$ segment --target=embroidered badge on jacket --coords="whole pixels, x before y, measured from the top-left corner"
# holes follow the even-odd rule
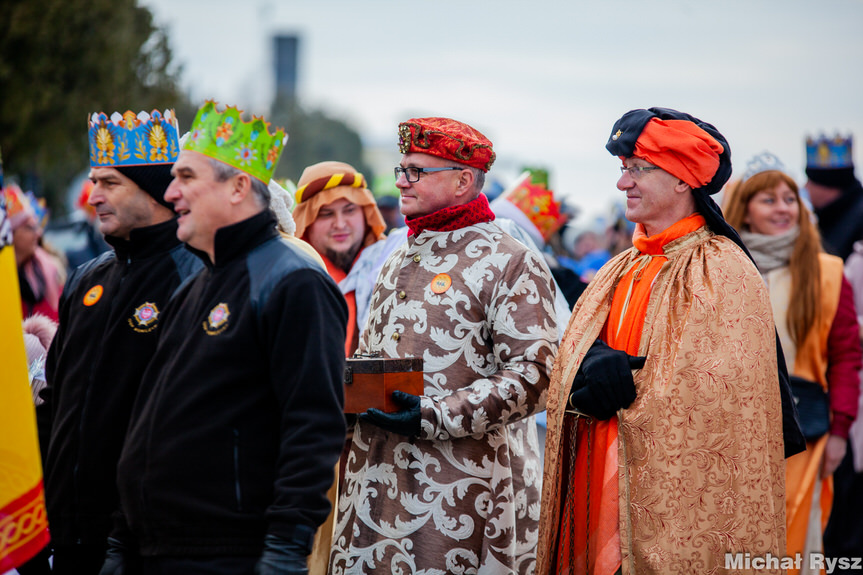
[[[103,286],[97,284],[87,291],[83,299],[83,304],[88,307],[93,305],[97,303],[100,299],[103,293]]]
[[[134,331],[141,333],[148,333],[156,329],[158,325],[158,318],[160,313],[155,303],[147,302],[137,307],[132,317],[128,319],[128,323],[132,327]]]
[[[230,313],[227,303],[220,303],[212,309],[208,315],[207,320],[203,323],[203,327],[206,333],[210,335],[217,335],[222,333],[228,326],[228,321]]]

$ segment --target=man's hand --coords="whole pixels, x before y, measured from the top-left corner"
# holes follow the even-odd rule
[[[827,441],[823,457],[821,472],[822,479],[832,475],[845,457],[847,450],[847,439],[834,435],[828,435]]]
[[[411,436],[419,436],[421,432],[421,420],[420,397],[396,390],[392,394],[392,398],[402,409],[394,413],[388,413],[372,408],[359,415],[360,421],[371,423],[385,430],[402,435]]]
[[[311,541],[308,537],[296,537],[292,539],[287,539],[274,535],[268,534],[265,538],[265,546],[261,556],[255,567],[255,575],[308,575],[307,556],[310,551]]]
[[[598,338],[586,354],[574,378],[568,405],[580,412],[601,420],[610,419],[619,409],[628,407],[637,397],[632,373],[633,369],[642,369],[647,358],[631,356],[622,351],[612,349]]]

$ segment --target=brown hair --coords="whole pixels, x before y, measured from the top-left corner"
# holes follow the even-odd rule
[[[729,195],[724,200],[725,216],[728,223],[739,231],[748,230],[748,226],[744,221],[750,201],[754,195],[761,191],[774,191],[783,181],[794,192],[799,209],[798,223],[800,232],[792,251],[789,266],[791,277],[791,291],[787,316],[788,328],[792,338],[797,345],[801,345],[810,329],[814,327],[820,313],[820,296],[821,280],[819,254],[822,250],[820,235],[814,223],[810,212],[800,198],[798,187],[792,178],[781,171],[772,170],[756,174],[725,192]]]

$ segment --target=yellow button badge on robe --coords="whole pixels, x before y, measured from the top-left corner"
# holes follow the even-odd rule
[[[452,283],[452,279],[448,274],[444,273],[440,273],[434,277],[431,283],[431,290],[436,294],[441,294],[448,290]]]

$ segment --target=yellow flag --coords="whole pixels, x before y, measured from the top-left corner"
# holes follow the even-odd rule
[[[4,194],[0,194],[0,574],[19,566],[31,558],[45,546],[49,539],[34,407],[30,391],[28,371],[23,335],[20,296],[14,250],[11,244],[11,233],[6,216]]]

